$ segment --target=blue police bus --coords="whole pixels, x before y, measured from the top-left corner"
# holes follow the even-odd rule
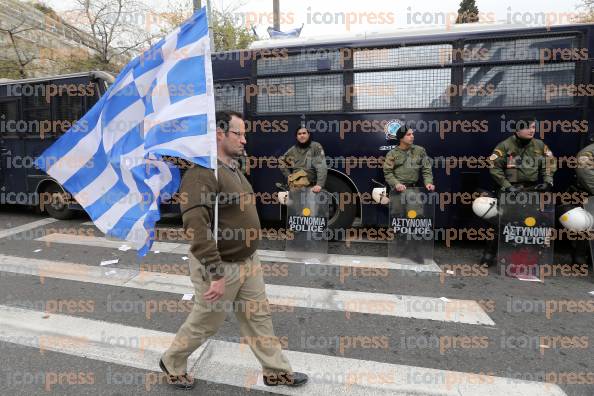
[[[574,172],[569,161],[592,137],[594,83],[593,79],[594,25],[589,24],[543,28],[525,28],[469,24],[436,30],[404,31],[392,34],[362,36],[349,40],[338,38],[272,40],[254,44],[252,52],[217,54],[213,60],[213,68],[220,91],[217,108],[230,108],[244,113],[252,127],[248,137],[248,154],[256,158],[279,157],[295,142],[294,130],[305,125],[324,148],[330,168],[326,188],[331,192],[345,192],[357,198],[334,204],[329,224],[335,228],[387,224],[387,209],[369,198],[377,180],[383,181],[382,160],[395,143],[386,139],[385,126],[394,120],[410,123],[415,131],[415,143],[424,147],[433,159],[433,171],[438,192],[450,192],[451,204],[436,212],[436,223],[442,227],[466,224],[474,217],[467,196],[480,188],[493,189],[487,161],[497,143],[510,136],[517,124],[529,118],[538,119],[537,133],[559,159],[559,169],[555,177],[555,191],[563,191],[571,181]],[[274,163],[263,161],[251,172],[255,191],[273,193],[281,175]],[[278,206],[261,204],[261,216],[266,219],[279,218]]]
[[[91,108],[114,80],[114,76],[106,72],[86,72],[50,77],[19,80],[0,80],[0,204],[16,204],[40,207],[54,218],[67,219],[73,216],[81,207],[67,198],[64,189],[52,178],[34,166],[35,159],[56,140],[59,135],[65,132]]]
[[[593,61],[590,55],[594,50],[594,25],[589,24],[540,28],[496,27],[470,24],[435,30],[406,30],[392,34],[363,35],[352,38],[289,39],[257,42],[248,50],[212,54],[217,110],[233,110],[244,114],[248,124],[247,171],[259,200],[259,211],[263,220],[280,220],[281,206],[274,198],[278,190],[275,184],[283,181],[278,159],[295,141],[294,130],[304,125],[325,149],[329,170],[326,189],[343,202],[333,201],[329,226],[336,229],[359,225],[384,225],[388,211],[370,198],[376,180],[383,181],[382,160],[395,143],[386,139],[385,127],[393,121],[406,122],[415,128],[415,144],[422,145],[433,159],[435,183],[439,192],[450,192],[452,204],[437,212],[437,226],[465,224],[473,213],[461,194],[492,187],[486,160],[498,142],[508,137],[520,120],[531,118],[539,120],[537,132],[559,159],[574,157],[579,149],[592,140]],[[83,115],[114,78],[106,73],[94,72],[45,79],[0,82],[0,121],[32,121],[74,119]],[[33,194],[60,191],[61,187],[31,166],[16,167],[12,164],[17,156],[35,157],[47,147],[59,132],[53,123],[43,137],[40,130],[21,123],[26,132],[6,132],[4,123],[0,137],[0,185],[3,192]],[[93,95],[48,95],[40,86],[61,84],[94,85]],[[57,200],[45,208],[53,217],[68,218],[77,206]],[[573,170],[561,161],[554,189],[562,192],[571,181]],[[15,95],[18,86],[34,91],[33,95]]]

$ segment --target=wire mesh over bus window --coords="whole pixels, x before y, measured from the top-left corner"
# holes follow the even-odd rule
[[[452,44],[438,44],[436,45],[416,46],[393,48],[361,49],[355,50],[353,55],[354,67],[356,69],[389,68],[396,67],[430,66],[443,65],[448,65],[452,63]]]
[[[344,91],[343,79],[342,75],[319,75],[315,76],[299,76],[276,78],[258,79],[257,112],[262,113],[310,112],[327,111],[337,111],[342,110]]]
[[[549,62],[549,61],[578,60],[580,59],[566,59],[573,54],[578,57],[585,55],[585,59],[587,59],[587,51],[584,55],[579,47],[579,39],[575,36],[553,36],[551,37],[529,38],[521,38],[513,40],[492,41],[478,42],[465,44],[463,53],[458,54],[466,62],[525,61],[527,60]]]
[[[464,69],[464,81],[465,91],[463,97],[463,106],[470,107],[501,107],[570,105],[574,104],[574,98],[567,95],[567,90],[558,89],[564,85],[572,85],[575,81],[575,63],[563,63],[540,66],[541,64],[469,67]],[[473,94],[469,94],[470,90],[475,90],[483,88],[485,94]]]
[[[19,121],[18,106],[18,101],[14,100],[10,101],[4,101],[0,102],[0,119],[2,127],[0,130],[1,133],[10,132],[6,130],[5,125],[10,121]]]
[[[300,73],[340,70],[342,69],[342,56],[339,50],[312,49],[305,50],[302,53],[288,56],[284,56],[261,58],[257,59],[257,71],[258,75],[272,75],[277,74]]]
[[[54,96],[52,100],[54,107],[54,120],[57,122],[52,124],[57,128],[54,132],[60,134],[66,132],[69,124],[74,124],[74,121],[81,119],[84,115],[84,96],[68,95],[65,91],[60,95]]]
[[[399,71],[355,73],[353,89],[346,92],[353,95],[354,110],[377,110],[431,108],[448,107],[450,103],[449,90],[451,83],[451,69],[447,68],[408,70]]]
[[[51,96],[46,94],[49,88],[49,84],[37,84],[33,85],[27,84],[23,84],[21,88],[22,106],[24,120],[29,121],[35,121],[29,124],[31,125],[28,132],[36,134],[40,132],[39,127],[40,123],[46,123],[51,120],[51,115],[50,106]]]
[[[244,99],[245,93],[244,84],[238,83],[217,83],[215,86],[215,103],[216,111],[234,111],[244,115]]]

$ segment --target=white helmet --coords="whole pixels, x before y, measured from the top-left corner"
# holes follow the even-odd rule
[[[387,188],[374,188],[372,192],[372,197],[376,203],[379,203],[383,205],[386,205],[390,203],[390,200],[387,194],[386,189]]]
[[[474,213],[479,217],[485,219],[490,219],[496,217],[498,213],[497,208],[497,199],[492,197],[484,196],[483,197],[479,197],[473,201],[472,208]]]
[[[566,212],[560,216],[559,220],[562,225],[567,229],[571,231],[586,231],[592,228],[594,224],[594,219],[591,214],[581,207],[576,207]]]
[[[288,197],[289,193],[286,191],[282,191],[278,192],[278,197],[279,203],[281,203],[283,205],[287,205]]]

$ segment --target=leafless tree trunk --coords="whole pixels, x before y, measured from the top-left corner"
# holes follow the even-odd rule
[[[37,57],[38,49],[27,43],[27,39],[21,36],[30,31],[39,30],[39,28],[27,22],[23,19],[14,18],[16,19],[14,23],[5,20],[0,23],[0,33],[7,36],[9,40],[9,44],[10,50],[6,53],[14,52],[14,63],[17,68],[20,78],[28,78],[27,68]],[[8,61],[12,60],[9,56],[4,60]]]

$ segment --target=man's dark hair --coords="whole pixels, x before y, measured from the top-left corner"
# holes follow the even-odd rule
[[[305,129],[308,133],[309,134],[311,135],[311,133],[308,128],[305,127],[300,125],[301,126],[298,126],[295,130],[295,135],[296,137],[298,133],[301,129]]]
[[[535,123],[535,126],[538,130],[539,124],[537,119],[533,117],[528,116],[526,117],[519,117],[516,121],[515,128],[514,132],[518,132],[523,129],[528,129],[532,123]]]
[[[229,130],[230,122],[233,116],[243,120],[243,115],[237,112],[231,111],[218,111],[215,116],[216,118],[216,127],[221,129],[227,134]]]

